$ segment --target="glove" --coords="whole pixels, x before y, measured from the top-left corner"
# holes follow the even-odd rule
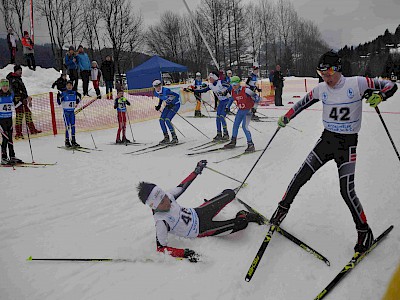
[[[254,115],[257,111],[256,108],[252,107],[254,108],[251,108],[251,111]]]
[[[225,107],[225,112],[228,113],[230,112],[230,108],[229,107]]]
[[[194,90],[190,88],[184,88],[183,90],[186,92],[193,92]]]
[[[172,103],[168,103],[166,106],[167,109],[172,109],[174,106],[174,104]]]
[[[187,258],[190,262],[194,262],[195,263],[199,261],[200,256],[192,250],[186,248],[185,250],[184,248],[184,258]]]
[[[281,116],[280,118],[279,116],[278,122],[278,126],[282,128],[284,128],[290,121],[290,119],[289,118],[285,116]]]
[[[262,89],[261,88],[257,88],[258,93],[259,92],[262,92]]]
[[[218,90],[217,95],[222,96],[226,96],[228,92],[227,90],[223,91],[219,91]]]
[[[196,167],[194,171],[194,173],[196,173],[198,175],[202,174],[202,170],[206,167],[207,163],[207,160],[202,160],[198,162]]]
[[[366,103],[369,103],[371,107],[375,108],[376,107],[383,101],[383,96],[381,92],[379,91],[373,91],[369,92],[366,92],[364,95],[365,98],[367,98]]]
[[[160,104],[156,106],[155,107],[155,108],[158,112],[161,108],[161,104]]]

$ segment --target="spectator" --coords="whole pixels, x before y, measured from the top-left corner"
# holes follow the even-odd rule
[[[37,134],[43,132],[36,129],[32,119],[32,114],[30,108],[28,108],[32,106],[32,97],[28,96],[26,88],[21,78],[22,74],[22,69],[20,65],[14,65],[14,72],[9,73],[6,78],[9,80],[11,89],[14,92],[16,117],[15,126],[16,133],[15,138],[16,139],[24,138],[22,134],[22,122],[24,115],[26,120],[27,126],[31,134]]]
[[[8,29],[7,40],[8,46],[10,51],[10,55],[11,59],[10,63],[13,64],[15,63],[15,59],[17,50],[16,37],[14,36],[12,28],[10,28]]]
[[[66,86],[67,82],[66,75],[67,75],[64,71],[57,80],[52,84],[51,88],[57,87],[58,92],[57,97],[57,101],[59,101],[60,97],[62,93],[62,92],[66,90]]]
[[[36,65],[34,55],[34,44],[27,31],[24,31],[24,36],[22,37],[23,53],[26,60],[26,62],[28,66],[28,68],[34,71],[36,70]]]
[[[275,91],[275,106],[283,106],[282,101],[282,95],[284,83],[283,84],[284,78],[282,72],[280,71],[281,69],[280,65],[276,65],[276,70],[274,71],[273,80],[273,84]]]
[[[107,99],[112,99],[113,84],[115,71],[114,67],[114,63],[110,55],[106,55],[106,59],[102,64],[100,70],[101,68],[102,75],[105,82],[106,88]]]
[[[68,71],[69,76],[69,80],[73,82],[73,90],[77,92],[78,80],[78,66],[74,46],[70,46],[68,52],[66,53],[64,61]]]
[[[274,74],[274,70],[270,70],[268,78],[269,78],[270,84],[270,92],[269,96],[274,96],[273,81]]]
[[[102,74],[101,70],[98,67],[97,61],[92,61],[91,76],[94,90],[95,89],[97,97],[97,99],[101,99],[101,95],[99,87],[99,85]]]
[[[76,57],[77,62],[80,73],[83,83],[83,96],[89,96],[88,91],[89,80],[91,68],[91,64],[90,60],[88,56],[84,51],[83,45],[79,45],[78,49],[78,53]]]

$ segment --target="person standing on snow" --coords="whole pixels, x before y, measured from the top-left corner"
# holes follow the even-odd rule
[[[23,53],[27,63],[29,69],[33,70],[34,72],[36,69],[36,65],[34,55],[34,44],[27,31],[24,31],[24,34],[21,40],[23,47]]]
[[[15,63],[15,59],[17,50],[17,46],[16,42],[17,40],[13,33],[13,29],[9,27],[7,37],[7,42],[10,52],[10,63],[13,64]]]
[[[154,96],[159,98],[159,103],[155,108],[158,112],[161,108],[162,101],[166,103],[166,104],[160,116],[159,121],[164,137],[160,144],[166,144],[170,143],[172,144],[178,144],[178,139],[175,130],[172,124],[172,120],[175,115],[178,111],[180,107],[180,99],[179,94],[172,91],[168,88],[162,86],[161,80],[154,80],[152,84],[154,88]],[[170,141],[168,133],[167,126],[171,134],[172,140]]]
[[[274,97],[275,102],[275,106],[283,106],[282,101],[282,96],[284,84],[284,80],[285,80],[281,71],[280,72],[281,68],[280,65],[277,65],[273,77],[273,84],[275,92],[275,99]]]
[[[184,91],[191,92],[193,92],[196,100],[195,114],[193,115],[196,117],[204,117],[204,116],[201,112],[202,95],[197,91],[199,90],[206,86],[206,84],[202,82],[201,74],[202,73],[198,72],[196,73],[196,77],[192,84],[192,85],[187,88],[184,88]]]
[[[100,85],[100,81],[102,74],[101,70],[98,67],[97,61],[92,61],[91,68],[91,78],[94,90],[96,91],[97,99],[101,99],[101,95],[99,85]]]
[[[22,134],[22,124],[24,116],[25,115],[27,126],[31,134],[37,134],[43,131],[36,129],[32,119],[32,113],[29,107],[33,106],[32,105],[32,97],[28,95],[26,88],[22,80],[22,67],[19,65],[14,65],[14,72],[9,73],[6,78],[9,80],[10,86],[15,96],[15,103],[16,101],[15,109],[16,113],[15,128],[16,132],[15,139],[25,138]]]
[[[216,123],[217,130],[217,134],[212,141],[229,141],[229,135],[225,118],[227,113],[227,109],[229,102],[230,97],[230,93],[232,89],[231,85],[223,80],[219,80],[219,72],[214,71],[209,74],[209,84],[204,88],[197,91],[200,93],[204,93],[208,91],[213,91],[214,95],[217,95],[219,101],[216,114],[217,114]],[[223,129],[223,135],[221,134]]]
[[[252,72],[246,81],[246,87],[250,89],[251,91],[256,92],[261,92],[262,90],[257,87],[258,78],[259,74],[259,66],[257,65],[253,65],[252,70]],[[256,112],[256,108],[253,108],[251,112],[252,112],[252,120],[258,121],[259,119],[259,117],[255,114]]]
[[[259,104],[260,98],[256,93],[249,88],[240,86],[240,79],[238,76],[234,76],[231,78],[232,92],[232,96],[238,108],[233,125],[231,142],[225,145],[224,148],[231,149],[235,147],[238,133],[239,126],[242,122],[242,127],[244,132],[246,136],[248,146],[245,152],[254,152],[255,150],[254,144],[252,140],[251,134],[248,128],[252,116],[251,109]]]
[[[65,128],[65,147],[69,148],[72,147],[80,147],[80,145],[76,142],[75,131],[76,130],[75,125],[75,109],[81,100],[81,96],[78,92],[73,90],[73,81],[68,81],[66,85],[66,90],[62,92],[60,98],[56,100],[59,105],[62,105]],[[71,143],[69,137],[69,127],[71,131]]]
[[[271,219],[271,224],[279,225],[286,216],[289,209],[301,187],[309,180],[316,171],[329,161],[334,159],[338,169],[341,195],[350,210],[357,229],[358,237],[354,250],[361,253],[366,251],[371,245],[374,239],[372,231],[369,226],[362,206],[356,194],[354,184],[358,133],[361,127],[362,109],[362,99],[367,98],[366,102],[372,107],[376,107],[380,102],[384,101],[393,95],[397,89],[396,85],[387,80],[372,79],[360,76],[350,77],[344,77],[341,72],[341,60],[337,53],[330,51],[321,56],[317,68],[317,72],[324,80],[292,107],[285,115],[280,117],[278,121],[278,127],[284,127],[303,110],[321,100],[323,104],[323,123],[325,128],[319,140],[292,180]]]
[[[234,219],[222,221],[214,221],[213,218],[228,204],[235,199],[235,191],[227,189],[215,197],[198,207],[194,208],[189,208],[181,207],[176,200],[183,194],[190,185],[202,171],[207,164],[206,159],[198,162],[194,171],[176,187],[166,192],[156,185],[148,182],[140,182],[137,188],[138,196],[141,201],[152,209],[153,215],[155,221],[157,250],[159,252],[168,252],[171,256],[185,258],[192,262],[198,262],[199,256],[193,250],[176,248],[168,246],[168,233],[183,237],[190,238],[223,235],[230,234],[245,229],[250,221],[261,225],[265,222],[259,215],[242,210],[237,213]]]
[[[112,60],[110,55],[107,55],[101,66],[102,75],[105,82],[106,88],[107,99],[112,99],[113,97],[112,95],[114,78],[115,72],[114,63]]]
[[[117,98],[115,100],[114,105],[114,109],[117,109],[117,113],[118,123],[119,125],[117,133],[116,144],[118,144],[125,143],[123,144],[131,143],[131,141],[126,138],[126,114],[127,112],[126,105],[131,105],[129,101],[124,97],[124,92],[123,90],[119,90],[117,94]],[[121,141],[120,134],[122,130],[122,139]]]
[[[78,50],[78,55],[77,53],[76,58],[77,64],[79,69],[83,84],[82,83],[83,91],[83,96],[89,96],[88,92],[89,80],[91,69],[91,63],[87,53],[84,52],[84,49],[82,45],[79,45]]]
[[[65,56],[64,61],[65,64],[67,68],[69,76],[69,80],[73,82],[73,90],[77,91],[78,81],[79,78],[78,73],[78,67],[76,55],[74,46],[70,46],[68,51]]]
[[[23,163],[23,161],[15,157],[15,155],[12,136],[13,132],[12,107],[16,104],[14,96],[14,93],[10,91],[9,86],[9,81],[6,79],[1,79],[0,82],[0,134],[2,138],[1,151],[1,165],[6,165],[19,163]],[[9,158],[7,155],[7,146],[8,150]]]

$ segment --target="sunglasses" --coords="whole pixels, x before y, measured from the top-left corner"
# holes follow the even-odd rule
[[[326,68],[322,70],[317,70],[317,73],[320,75],[318,76],[325,77],[331,76],[333,75],[338,71],[338,67],[334,66],[331,67],[327,68]]]

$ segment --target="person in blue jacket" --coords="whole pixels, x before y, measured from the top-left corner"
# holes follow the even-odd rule
[[[196,91],[199,93],[204,93],[211,90],[217,96],[219,101],[217,109],[217,116],[216,120],[217,134],[214,138],[213,141],[217,142],[229,140],[229,135],[225,118],[227,113],[229,110],[230,99],[231,99],[230,93],[232,89],[231,85],[224,80],[219,80],[219,72],[213,71],[208,76],[209,80],[209,84],[204,88]],[[223,135],[221,134],[223,130]]]
[[[74,46],[70,46],[68,51],[65,56],[64,61],[65,64],[67,68],[69,76],[69,81],[70,79],[73,83],[73,90],[77,91],[78,81],[78,66]]]
[[[75,108],[80,101],[82,96],[78,92],[73,90],[73,85],[72,81],[68,81],[66,87],[67,87],[66,91],[62,92],[60,98],[56,100],[59,105],[62,105],[64,121],[66,129],[65,134],[65,146],[69,148],[70,147],[79,147],[80,145],[76,142],[75,133]],[[71,141],[70,143],[69,136],[69,126],[71,129]]]
[[[15,155],[12,136],[13,132],[12,107],[16,104],[13,91],[12,93],[9,88],[10,85],[8,79],[1,79],[0,82],[0,135],[2,136],[1,153],[1,164],[4,165],[14,164],[19,163],[23,161],[15,157]],[[8,146],[9,159],[7,155],[7,148]]]
[[[250,89],[251,91],[256,92],[260,92],[263,90],[259,88],[258,89],[257,84],[259,73],[259,66],[255,64],[252,68],[252,72],[249,76],[246,81],[246,87]],[[254,107],[252,110],[252,120],[257,121],[259,120],[259,117],[254,113],[256,113],[256,109]]]
[[[78,49],[78,53],[76,57],[77,63],[80,71],[80,75],[82,79],[83,83],[83,96],[89,96],[88,91],[89,79],[91,71],[91,62],[88,56],[84,51],[83,45],[79,45]]]
[[[163,87],[161,81],[157,79],[153,81],[154,92],[154,96],[159,98],[159,103],[155,108],[158,112],[161,108],[162,101],[166,103],[159,119],[160,125],[164,135],[164,139],[159,144],[167,144],[169,143],[174,144],[178,144],[178,139],[174,128],[172,124],[172,120],[175,115],[178,111],[180,107],[180,95],[170,90],[169,88]],[[171,134],[172,138],[170,142],[167,126]]]

